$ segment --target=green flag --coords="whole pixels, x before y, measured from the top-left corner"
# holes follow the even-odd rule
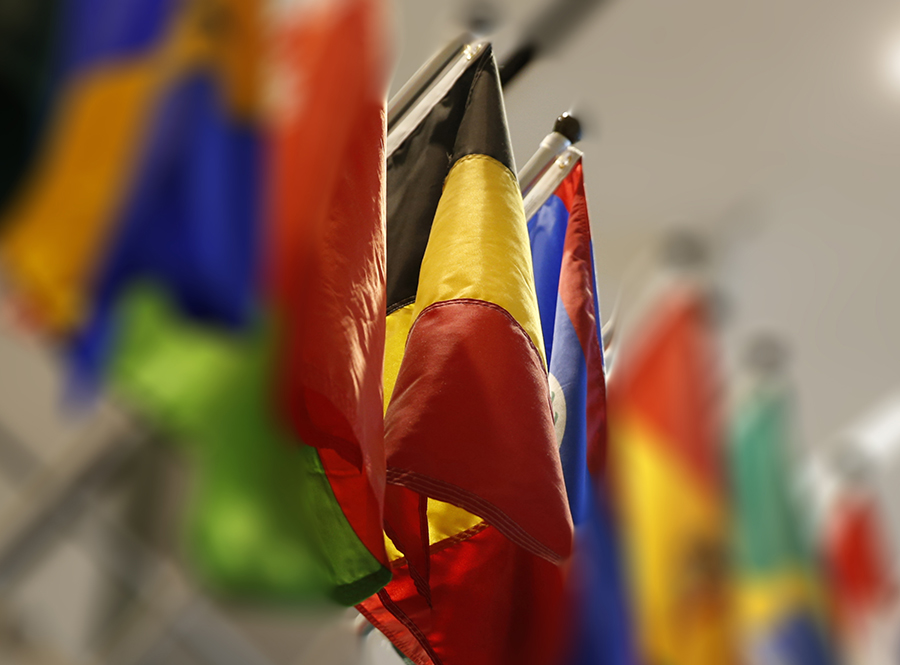
[[[762,376],[740,403],[733,427],[729,458],[734,518],[734,540],[736,551],[736,585],[738,621],[747,645],[765,662],[777,662],[789,665],[816,665],[834,662],[824,632],[823,586],[815,556],[807,539],[808,533],[793,494],[791,465],[792,407],[788,392],[777,377]]]
[[[391,575],[360,542],[338,506],[316,450],[292,439],[271,414],[271,344],[263,328],[248,336],[233,336],[184,322],[158,293],[144,290],[127,297],[120,313],[122,333],[112,372],[117,389],[145,419],[184,444],[196,467],[196,481],[187,523],[187,547],[200,576],[213,589],[238,599],[287,603],[305,603],[327,598],[345,605],[353,605],[380,589]]]

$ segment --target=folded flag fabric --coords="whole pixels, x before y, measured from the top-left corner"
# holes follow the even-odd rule
[[[600,465],[606,446],[606,408],[605,377],[593,253],[581,157],[572,150],[567,158],[576,162],[567,176],[528,223],[544,341],[549,360],[550,393],[555,429],[575,531],[575,549],[568,587],[572,613],[564,650],[567,664],[596,663],[630,665],[637,663],[616,534]],[[598,474],[589,473],[589,458]]]
[[[735,416],[729,450],[729,463],[736,551],[736,586],[739,629],[754,662],[814,665],[835,662],[827,631],[824,577],[809,540],[811,533],[803,521],[792,490],[792,443],[791,400],[782,378],[761,376],[757,378],[742,399]]]
[[[267,241],[267,288],[276,325],[276,352],[281,363],[277,378],[279,410],[299,438],[315,446],[343,511],[364,545],[388,569],[383,534],[385,463],[382,378],[385,340],[385,112],[386,78],[383,0],[342,0],[301,11],[288,4],[276,18],[274,82],[275,95],[270,164],[271,231]]]
[[[641,661],[653,665],[720,665],[736,662],[730,607],[730,582],[728,574],[728,517],[722,435],[718,428],[718,386],[714,378],[713,344],[705,299],[698,288],[680,280],[659,297],[643,328],[629,338],[630,348],[622,348],[609,384],[610,408],[610,471],[627,559]]]
[[[849,642],[868,639],[875,620],[896,598],[897,584],[892,571],[888,546],[876,500],[867,488],[849,487],[837,498],[823,528],[823,546],[829,574],[838,627]]]
[[[384,340],[385,263],[384,232],[384,85],[381,40],[383,3],[371,0],[353,0],[304,9],[289,4],[279,8],[272,22],[274,47],[273,102],[267,170],[273,183],[266,193],[270,218],[263,249],[266,262],[262,298],[271,332],[267,339],[279,364],[267,364],[274,391],[256,374],[255,389],[279,406],[260,423],[260,435],[276,431],[274,423],[283,421],[295,438],[316,449],[302,451],[303,464],[296,460],[297,482],[311,475],[327,482],[308,495],[305,514],[293,501],[294,510],[301,510],[282,537],[289,538],[304,527],[321,540],[318,545],[336,600],[349,605],[377,591],[390,577],[382,529],[382,507],[385,479],[382,376]],[[271,450],[286,441],[284,431],[279,438],[262,435],[258,454],[265,460],[289,454]],[[285,470],[279,468],[268,491],[264,482],[255,487],[272,506]],[[223,466],[210,462],[210,474]],[[221,446],[210,434],[210,445]],[[272,475],[278,465],[265,467]]]
[[[563,595],[562,565],[572,552],[572,526],[553,428],[541,329],[521,194],[514,173],[497,68],[491,49],[487,46],[473,56],[422,118],[413,115],[415,126],[388,156],[387,243],[387,330],[385,366],[387,481],[385,521],[394,578],[378,595],[362,603],[359,609],[409,658],[419,664],[549,663],[558,657]]]

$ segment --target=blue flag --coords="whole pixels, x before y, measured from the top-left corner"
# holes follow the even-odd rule
[[[134,163],[121,166],[132,170],[95,275],[87,321],[74,335],[71,351],[75,386],[93,392],[109,356],[115,334],[115,313],[120,299],[138,282],[147,281],[163,288],[188,318],[227,328],[245,328],[258,314],[258,257],[261,239],[261,136],[256,125],[258,45],[253,23],[224,4],[202,7],[160,0],[144,3],[143,21],[132,20],[129,13],[111,7],[99,23],[79,21],[81,11],[70,17],[80,36],[67,46],[72,63],[104,57],[107,51],[126,51],[132,44],[159,61],[158,91],[146,109],[147,123]],[[101,0],[91,0],[87,5],[110,4]],[[193,46],[179,45],[188,38]]]
[[[634,665],[636,659],[615,530],[600,474],[605,446],[606,426],[605,377],[589,220],[585,200],[582,165],[580,159],[556,191],[528,222],[540,315],[549,365],[551,397],[569,504],[576,530],[576,539],[570,598],[573,610],[566,661],[573,665]]]

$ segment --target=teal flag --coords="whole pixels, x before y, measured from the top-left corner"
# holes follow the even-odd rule
[[[756,662],[790,665],[827,665],[835,662],[825,627],[824,586],[818,563],[807,538],[808,532],[792,491],[792,404],[789,394],[777,377],[762,377],[740,404],[735,418],[729,450],[736,554],[736,587],[739,626]]]

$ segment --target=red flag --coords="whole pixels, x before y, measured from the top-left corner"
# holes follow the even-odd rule
[[[386,562],[382,529],[382,510],[385,479],[382,376],[385,324],[384,146],[385,134],[385,87],[381,4],[380,0],[343,0],[322,4],[302,12],[289,7],[276,20],[272,94],[275,107],[271,163],[271,234],[268,247],[273,266],[268,277],[283,364],[279,385],[279,401],[292,429],[307,444],[316,446],[338,502],[362,542],[379,561]]]
[[[841,498],[825,534],[825,552],[833,583],[833,591],[838,620],[843,631],[859,631],[868,619],[885,608],[895,589],[892,580],[884,542],[878,524],[873,502],[868,497],[849,495]]]

